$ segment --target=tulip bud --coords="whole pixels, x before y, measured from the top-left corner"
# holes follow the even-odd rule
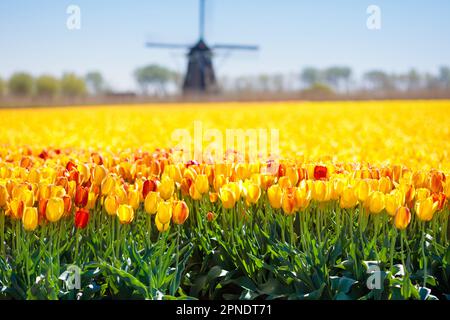
[[[100,186],[107,173],[107,172],[104,166],[102,165],[95,165],[93,168],[92,179],[92,183],[95,185]]]
[[[18,220],[22,218],[24,209],[25,209],[25,204],[22,200],[16,199],[14,199],[10,201],[9,206],[9,212],[12,218],[16,220]]]
[[[192,183],[189,189],[189,194],[193,200],[200,200],[202,198],[202,194],[199,192],[197,187],[195,183]]]
[[[213,212],[209,211],[207,214],[207,218],[208,222],[212,222],[214,220],[215,216]]]
[[[23,213],[22,220],[23,226],[26,231],[33,231],[37,228],[38,222],[38,213],[37,208],[33,207],[26,207]]]
[[[138,190],[135,190],[131,189],[133,190],[129,190],[128,195],[128,204],[131,205],[134,210],[136,210],[139,208],[140,202],[140,192],[139,194]]]
[[[117,210],[117,215],[121,224],[127,224],[131,223],[134,219],[134,212],[133,208],[129,205],[124,204],[120,204]]]
[[[142,192],[144,200],[146,198],[149,192],[153,192],[157,190],[157,186],[155,182],[152,180],[145,180],[145,182],[143,184]]]
[[[209,195],[210,202],[213,203],[217,202],[218,198],[218,193],[214,192],[210,192]]]
[[[75,202],[76,207],[85,207],[87,204],[89,196],[89,189],[80,185],[76,188],[74,203]]]

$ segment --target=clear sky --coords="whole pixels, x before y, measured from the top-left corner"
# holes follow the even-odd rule
[[[234,52],[230,55],[218,54],[215,61],[219,75],[245,75],[280,72],[284,73],[297,72],[306,66],[324,67],[335,64],[349,65],[358,73],[375,67],[394,72],[405,71],[413,67],[421,71],[435,72],[440,65],[450,65],[450,0],[318,0],[314,1],[292,0],[206,0],[206,39],[209,44],[220,43],[257,44],[261,47],[258,53]],[[146,40],[180,43],[193,43],[198,35],[198,0],[9,0],[1,0],[0,5],[0,76],[4,78],[19,70],[29,71],[34,74],[50,73],[58,76],[66,71],[74,71],[81,74],[91,70],[100,70],[113,88],[121,90],[135,89],[132,72],[136,67],[151,63],[159,63],[181,72],[185,70],[184,50],[157,50],[145,48],[144,44]],[[66,10],[71,3],[81,8],[81,30],[70,31],[66,26],[67,15]],[[366,28],[367,15],[366,10],[371,3],[381,8],[381,29],[376,31]]]

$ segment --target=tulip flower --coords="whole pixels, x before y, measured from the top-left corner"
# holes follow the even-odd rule
[[[171,203],[167,201],[163,201],[165,202],[160,202],[158,206],[156,217],[160,223],[164,225],[167,224],[171,220],[172,216],[172,203]]]
[[[144,200],[146,198],[149,192],[153,192],[156,191],[157,187],[156,183],[152,180],[145,180],[143,184],[142,192]]]
[[[119,200],[117,196],[115,195],[109,195],[105,198],[104,202],[104,206],[105,210],[108,214],[108,215],[113,216],[117,214],[117,210],[119,206]]]
[[[75,218],[75,227],[79,229],[82,229],[86,228],[87,225],[89,220],[89,212],[87,209],[81,208],[76,211]]]
[[[397,209],[394,220],[395,227],[400,230],[404,230],[409,224],[411,220],[411,216],[410,211],[407,207],[402,206]]]
[[[125,204],[120,204],[117,210],[117,215],[121,224],[127,224],[131,223],[134,219],[134,212],[133,208],[129,205]]]
[[[207,214],[207,218],[208,222],[212,222],[214,220],[215,216],[213,212],[209,211]]]
[[[64,213],[64,202],[62,198],[53,197],[48,200],[46,208],[46,217],[48,221],[52,222],[56,222],[60,220]]]
[[[424,200],[418,201],[416,201],[415,206],[415,208],[416,214],[419,219],[419,220],[427,222],[432,220],[434,213],[437,209],[439,204],[438,202],[433,202],[433,197],[429,197]]]
[[[210,202],[213,203],[217,202],[218,198],[218,193],[216,192],[210,192],[209,195]]]
[[[209,191],[209,187],[208,178],[205,174],[198,174],[195,181],[195,186],[197,190],[200,194],[204,194],[208,192]]]
[[[282,206],[283,210],[286,215],[290,215],[293,214],[296,208],[295,201],[295,194],[293,188],[289,188],[283,193],[282,200]]]
[[[222,204],[225,209],[230,209],[234,207],[236,202],[236,199],[235,194],[229,185],[227,184],[220,189],[219,193],[219,197],[221,200]]]
[[[327,167],[318,165],[314,167],[314,173],[313,175],[316,180],[319,180],[326,179],[327,175]]]
[[[257,203],[259,199],[261,194],[261,190],[259,186],[256,184],[249,182],[243,186],[245,186],[244,192],[245,191],[246,200],[249,204],[253,204]]]
[[[387,212],[390,216],[395,216],[397,209],[401,207],[402,205],[402,194],[398,190],[394,190],[390,193],[385,195],[385,208]]]
[[[160,195],[163,200],[167,200],[171,198],[174,192],[175,188],[174,181],[169,177],[164,177],[161,181],[161,183],[158,188]]]
[[[286,170],[286,175],[289,179],[291,183],[291,186],[296,186],[299,180],[299,176],[298,171],[296,167],[294,167],[288,166]]]
[[[356,206],[358,203],[358,197],[354,188],[350,186],[346,186],[348,187],[344,187],[340,200],[340,207],[344,209],[352,208]]]
[[[77,207],[85,207],[87,204],[89,197],[89,189],[80,185],[78,185],[76,190],[74,202]]]
[[[187,219],[189,216],[189,209],[187,205],[184,201],[175,201],[173,206],[172,221],[176,224],[182,225]]]
[[[278,184],[268,187],[267,194],[269,202],[272,208],[277,209],[281,208],[282,202],[282,190]]]
[[[6,186],[2,185],[0,185],[0,208],[5,208],[9,198],[8,190],[7,192]]]
[[[22,223],[25,230],[28,231],[33,231],[37,228],[38,222],[38,213],[37,208],[33,207],[26,207],[23,213],[22,219]]]
[[[192,183],[190,186],[189,190],[189,194],[193,200],[198,200],[202,199],[202,195],[198,190],[198,189],[195,183]]]
[[[170,221],[164,224],[160,222],[157,215],[155,218],[155,224],[157,228],[157,229],[160,233],[164,232],[168,230],[170,225]]]
[[[102,165],[95,165],[92,170],[92,183],[95,185],[99,186],[101,185],[104,178],[106,177],[107,173],[107,172],[104,166]]]
[[[302,187],[297,187],[299,188],[295,188],[294,195],[296,208],[302,210],[306,209],[309,205],[311,198],[311,194],[306,188]]]
[[[379,191],[372,192],[368,199],[369,203],[369,208],[370,212],[375,214],[379,213],[385,208],[385,204],[384,195],[383,193]]]
[[[145,199],[144,204],[145,211],[149,214],[156,214],[157,212],[158,205],[161,200],[158,192],[150,191],[147,195]]]
[[[140,202],[140,194],[138,190],[137,190],[131,189],[133,190],[129,190],[128,195],[128,204],[131,205],[134,210],[136,210],[139,208]]]
[[[116,183],[115,177],[113,175],[109,174],[102,180],[101,185],[101,194],[103,195],[107,195],[114,191]]]
[[[365,202],[369,196],[370,192],[370,187],[367,179],[363,179],[358,181],[355,187],[355,191],[359,201],[361,202]]]

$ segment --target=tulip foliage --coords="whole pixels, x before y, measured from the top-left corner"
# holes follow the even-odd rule
[[[0,146],[0,298],[29,299],[188,299],[450,299],[450,234],[449,217],[450,177],[445,165],[445,152],[434,154],[430,166],[417,164],[429,155],[417,151],[416,158],[405,164],[377,161],[372,164],[361,160],[338,161],[334,158],[312,155],[310,159],[299,153],[289,153],[290,157],[278,161],[259,159],[252,162],[225,159],[220,162],[180,161],[174,150],[131,148],[102,148],[4,147]],[[79,270],[79,287],[70,286],[70,271]],[[435,166],[438,158],[444,165]],[[402,159],[397,154],[390,159]]]

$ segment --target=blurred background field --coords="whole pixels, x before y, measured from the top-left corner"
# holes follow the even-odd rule
[[[172,132],[177,129],[188,129],[193,136],[194,121],[201,121],[204,129],[213,128],[221,130],[224,135],[226,129],[239,128],[243,129],[254,128],[278,129],[280,134],[280,149],[282,158],[294,158],[306,161],[337,161],[354,162],[365,161],[375,164],[402,164],[415,169],[426,169],[433,168],[448,171],[450,167],[450,100],[437,101],[381,101],[359,102],[287,102],[243,103],[169,104],[104,106],[27,109],[17,110],[8,109],[0,111],[0,140],[3,146],[1,156],[5,157],[9,150],[8,146],[28,146],[37,154],[47,147],[58,148],[72,147],[78,150],[108,150],[115,152],[140,149],[149,151],[159,148],[171,148],[178,142],[171,139]]]

